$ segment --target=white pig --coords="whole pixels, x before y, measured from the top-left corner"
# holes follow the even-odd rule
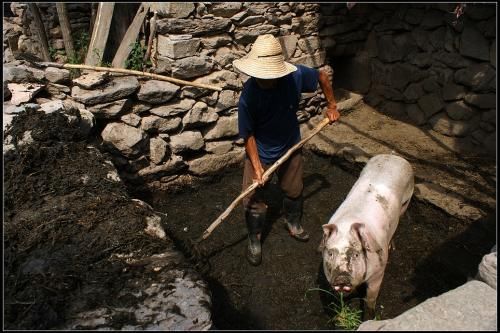
[[[348,294],[354,290],[361,284],[366,282],[365,318],[373,318],[375,314],[375,305],[383,278],[388,257],[389,245],[397,227],[401,215],[406,211],[414,190],[414,177],[413,170],[408,161],[396,155],[382,154],[371,158],[362,171],[359,178],[353,186],[346,198],[336,211],[327,224],[323,224],[324,235],[319,248],[323,255],[323,267],[325,275],[333,290],[343,293]]]

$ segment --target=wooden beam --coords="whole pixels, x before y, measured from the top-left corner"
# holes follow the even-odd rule
[[[38,35],[42,50],[42,58],[46,61],[51,61],[49,50],[48,42],[43,21],[42,21],[38,6],[34,3],[29,2],[31,3],[28,3],[29,8],[33,16]]]
[[[132,49],[133,44],[136,40],[140,30],[145,17],[149,9],[150,5],[149,3],[142,3],[138,10],[136,15],[133,21],[127,30],[124,37],[121,42],[119,47],[112,62],[113,67],[118,68],[125,68],[125,63]]]
[[[89,31],[93,31],[96,18],[97,14],[97,9],[99,4],[97,3],[91,3],[91,18],[90,22]]]
[[[85,60],[85,64],[94,66],[99,65],[102,59],[107,42],[115,4],[114,2],[100,2],[98,8],[95,21],[91,39]]]
[[[150,56],[153,42],[156,32],[156,25],[157,15],[157,11],[154,11],[154,14],[150,21],[150,33],[147,46],[147,50],[146,52],[143,61],[145,65]]]
[[[69,19],[67,13],[66,3],[62,2],[57,2],[56,7],[63,38],[64,43],[66,52],[68,59],[74,59],[75,54],[71,32],[71,28]]]

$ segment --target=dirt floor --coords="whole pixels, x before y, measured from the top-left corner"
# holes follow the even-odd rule
[[[207,227],[219,216],[239,193],[242,171],[238,169],[228,170],[225,174],[187,190],[146,198],[156,209],[167,214],[168,218],[165,228],[181,250],[196,257],[195,249],[208,259],[198,267],[203,271],[213,293],[215,327],[221,329],[303,330],[336,328],[329,321],[331,313],[326,307],[334,300],[325,293],[309,290],[315,288],[330,290],[323,273],[320,255],[316,250],[322,236],[321,225],[326,222],[343,200],[358,177],[357,172],[340,169],[335,159],[321,157],[313,153],[306,153],[304,227],[310,232],[311,238],[307,243],[297,242],[288,236],[280,214],[281,194],[276,185],[271,184],[268,189],[269,212],[267,221],[268,229],[263,242],[263,263],[257,267],[251,266],[245,259],[246,241],[246,231],[241,206],[234,210],[228,218],[197,248],[193,248],[190,242],[200,236]],[[409,207],[409,213],[402,218],[395,236],[396,250],[391,252],[377,308],[378,317],[382,319],[392,318],[427,299],[459,286],[475,275],[479,263],[483,255],[488,253],[495,242],[495,217],[493,212],[489,217],[471,224],[450,217],[445,213],[427,204],[414,199]]]
[[[6,135],[10,135],[14,144],[18,143],[28,129],[35,142],[4,155],[4,323],[6,329],[53,329],[65,321],[70,313],[93,308],[98,304],[120,307],[128,302],[116,295],[129,280],[147,276],[142,269],[128,269],[125,262],[109,260],[110,252],[129,253],[141,249],[144,256],[157,253],[174,244],[144,235],[146,209],[134,204],[124,184],[108,180],[107,154],[100,152],[81,136],[76,126],[70,126],[63,115],[56,113],[45,115],[38,111],[17,116]],[[269,201],[268,230],[263,242],[263,264],[255,268],[245,260],[246,230],[241,209],[236,209],[199,248],[205,260],[193,256],[193,262],[204,275],[212,292],[214,327],[220,329],[331,329],[330,314],[325,308],[332,300],[323,293],[309,290],[318,287],[328,289],[322,271],[320,254],[316,252],[322,233],[320,228],[340,204],[357,178],[359,170],[351,167],[339,157],[324,157],[308,152],[306,156],[304,225],[311,235],[309,243],[300,243],[290,238],[284,228],[280,214],[281,194],[274,184],[269,186]],[[408,214],[403,217],[395,234],[396,250],[391,252],[377,308],[380,319],[391,318],[427,299],[459,286],[475,274],[480,260],[496,242],[495,210],[485,205],[486,216],[475,222],[465,222],[452,217],[436,207],[414,199],[410,205]],[[189,255],[195,254],[188,240],[197,238],[241,191],[241,169],[230,169],[225,173],[182,190],[140,197],[167,215],[165,227],[177,247]],[[450,173],[457,179],[467,167],[461,167]],[[345,140],[355,142],[352,136],[344,135]],[[417,161],[429,158],[421,153]],[[336,135],[342,134],[341,127],[337,127]],[[411,151],[418,155],[418,147]]]
[[[34,111],[22,114],[15,118],[10,129],[3,135],[10,135],[15,146],[29,129],[34,142],[4,154],[4,329],[53,329],[67,320],[70,313],[92,309],[98,304],[118,307],[128,302],[116,295],[127,281],[138,274],[140,270],[127,270],[124,262],[109,259],[111,253],[129,253],[140,248],[145,255],[159,252],[172,244],[169,240],[160,240],[147,235],[142,231],[145,227],[144,216],[147,211],[130,200],[123,183],[107,179],[107,173],[114,168],[106,163],[107,158],[82,137],[77,127],[69,125],[66,117],[59,113],[46,115],[42,112]]]

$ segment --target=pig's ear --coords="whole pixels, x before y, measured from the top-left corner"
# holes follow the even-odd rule
[[[322,252],[325,246],[326,246],[326,242],[331,235],[337,232],[337,228],[336,225],[332,224],[325,224],[322,226],[324,234],[322,239],[317,249],[318,252]]]
[[[382,249],[382,248],[373,237],[371,233],[370,232],[366,230],[365,224],[361,223],[353,223],[351,227],[351,231],[354,231],[358,236],[361,242],[364,249],[369,252],[376,252]]]

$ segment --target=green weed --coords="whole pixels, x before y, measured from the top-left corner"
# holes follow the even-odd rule
[[[146,47],[142,46],[139,42],[134,42],[136,43],[131,44],[132,48],[128,58],[125,63],[125,67],[128,69],[137,70],[142,71],[143,70],[145,66],[147,66],[151,65],[150,61],[148,60],[145,64],[143,59],[146,51]]]
[[[101,55],[99,51],[100,51],[99,49],[95,48],[94,48],[92,52],[95,54],[98,59],[98,66],[101,67],[112,67],[112,66],[111,62],[107,61],[103,61]]]
[[[83,63],[84,60],[86,56],[90,40],[89,34],[87,32],[83,31],[79,31],[74,34],[73,39],[74,40],[75,56],[71,59],[69,59],[70,63]]]
[[[57,51],[54,47],[50,46],[49,47],[49,55],[51,59],[54,59],[57,52]]]
[[[356,330],[362,322],[361,317],[362,311],[358,309],[353,309],[348,305],[344,303],[342,293],[340,294],[340,298],[335,294],[323,289],[319,288],[312,288],[305,293],[312,291],[321,291],[326,293],[334,297],[338,302],[334,302],[330,303],[327,307],[332,311],[334,315],[327,323],[332,324],[337,328],[348,330]]]

